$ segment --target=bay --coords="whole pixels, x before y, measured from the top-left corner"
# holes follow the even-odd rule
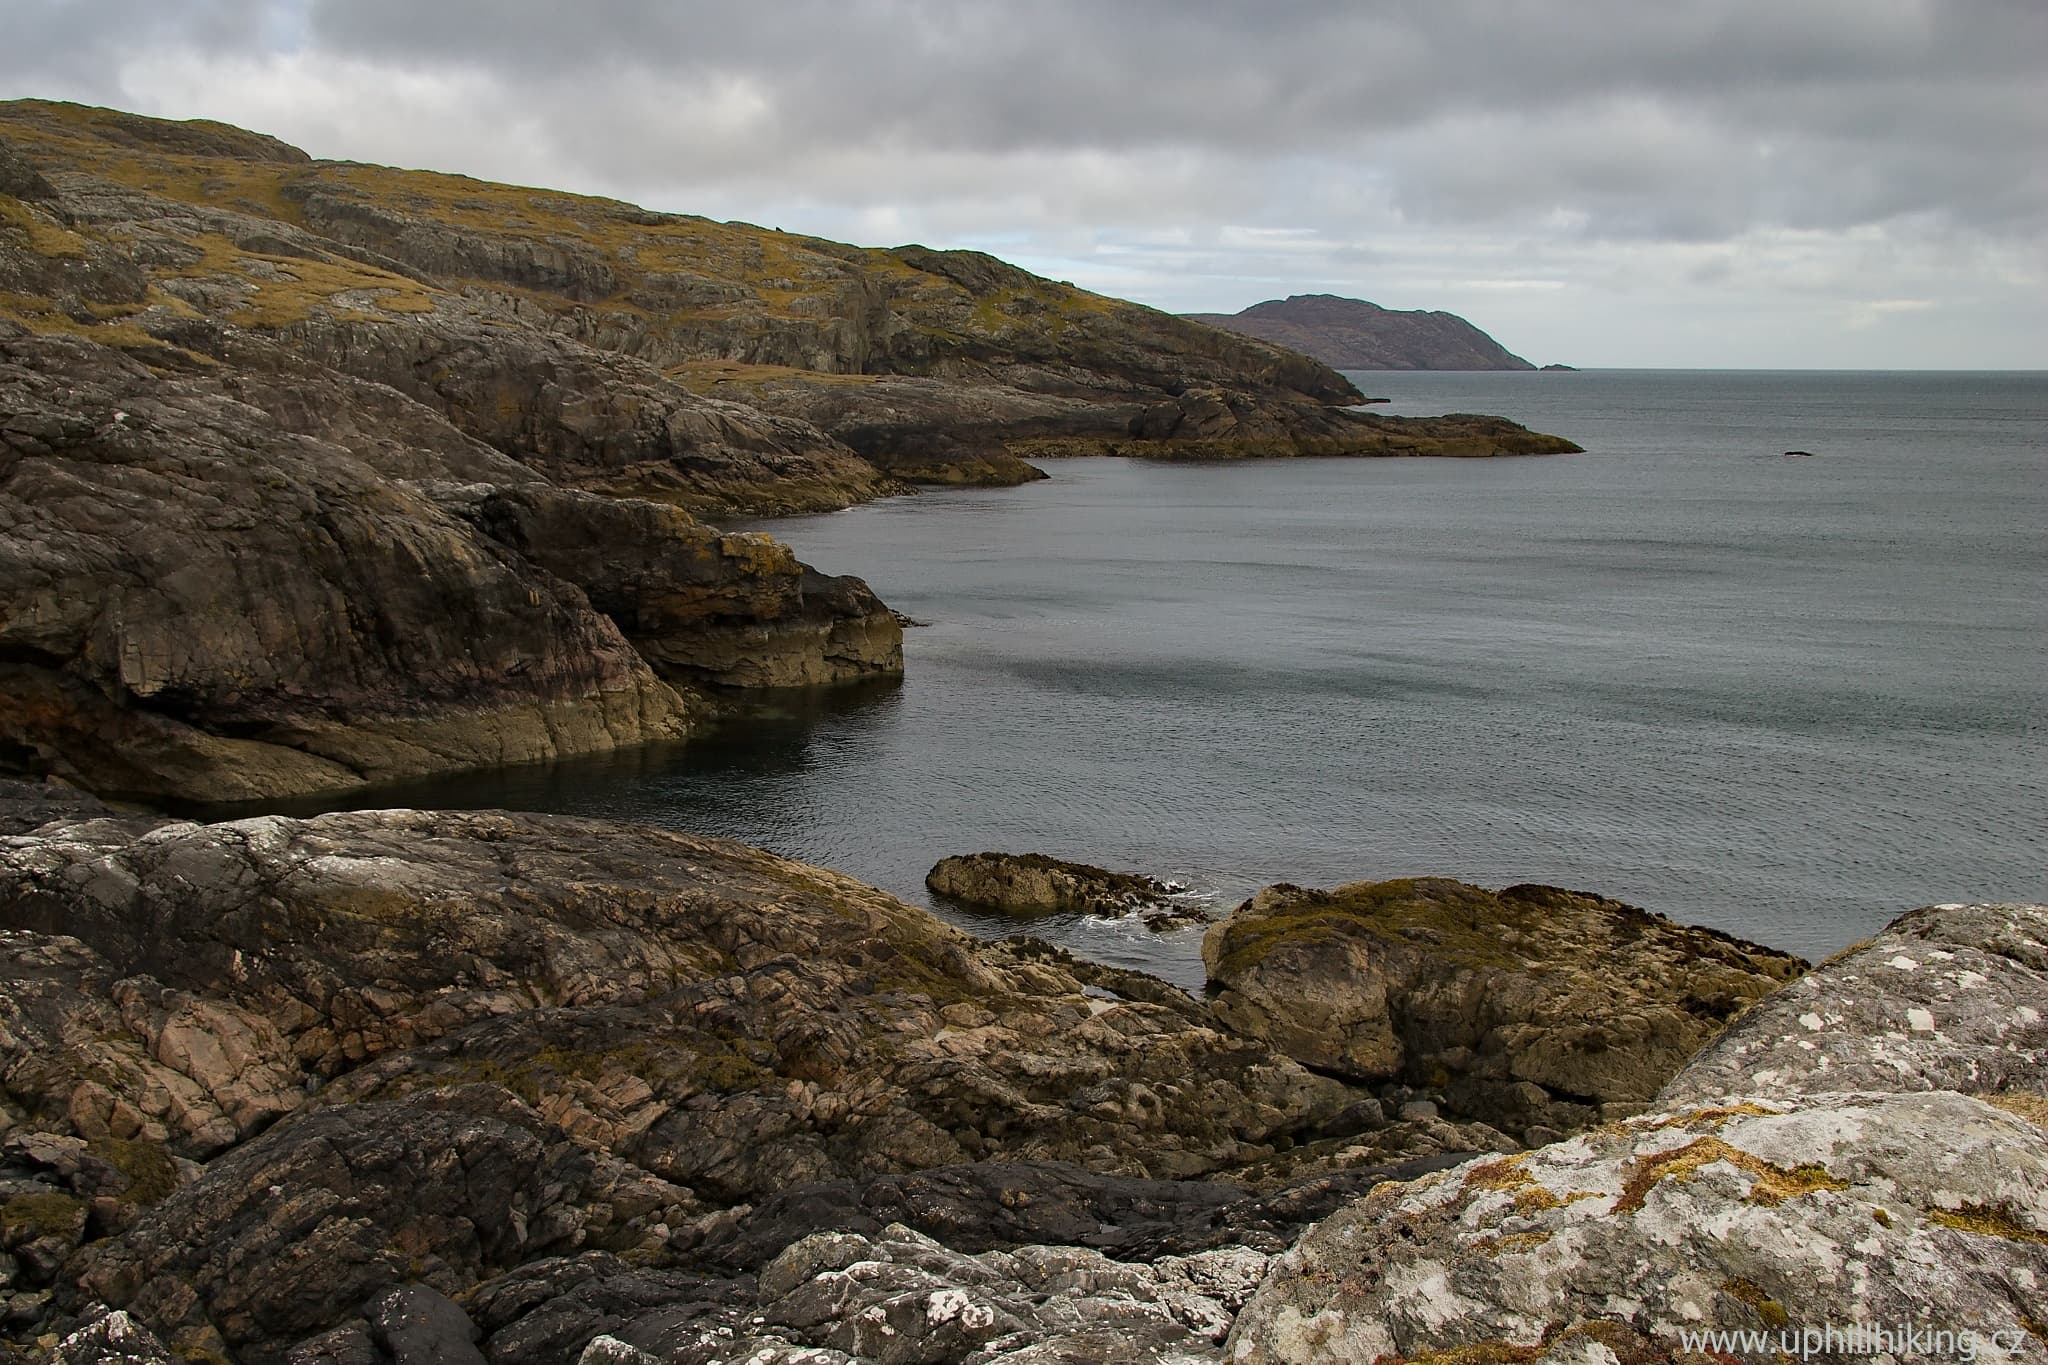
[[[2048,895],[2048,375],[1590,371],[1567,373],[1353,375],[1391,413],[1496,412],[1583,443],[1585,455],[1481,460],[1354,459],[1202,464],[1093,459],[1051,462],[1049,481],[1017,489],[940,491],[764,526],[825,571],[859,573],[893,606],[930,625],[908,631],[903,685],[789,700],[684,747],[457,779],[377,795],[379,804],[502,805],[624,818],[734,837],[850,873],[921,903],[923,872],[940,856],[989,848],[1038,851],[1187,880],[1220,911],[1260,886],[1441,873],[1496,886],[1531,880],[1597,892],[1817,958],[1920,903]],[[1062,918],[1033,927],[1081,953],[1199,985],[1199,934]],[[978,933],[1016,927],[938,907]]]

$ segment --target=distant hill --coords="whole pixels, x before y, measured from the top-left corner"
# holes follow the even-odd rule
[[[1459,316],[1442,311],[1394,311],[1366,301],[1327,295],[1302,295],[1256,304],[1235,315],[1193,314],[1189,318],[1292,349],[1339,370],[1531,370],[1533,364],[1507,351],[1484,332]]]

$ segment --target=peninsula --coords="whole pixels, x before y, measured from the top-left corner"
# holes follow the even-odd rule
[[[1334,370],[1287,350],[1043,279],[977,253],[861,247],[457,176],[324,161],[253,131],[46,102],[0,103],[0,767],[133,797],[221,801],[343,790],[440,771],[560,757],[684,735],[737,688],[828,683],[900,671],[899,624],[863,583],[818,574],[767,537],[721,534],[699,519],[831,510],[932,482],[1005,484],[1041,476],[1025,457],[1110,453],[1161,458],[1548,453],[1577,447],[1497,418],[1392,419],[1351,411],[1361,395]]]

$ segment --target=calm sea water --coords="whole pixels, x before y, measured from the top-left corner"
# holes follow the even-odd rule
[[[1054,462],[1051,481],[1018,490],[934,492],[771,528],[822,569],[855,573],[928,627],[907,633],[904,685],[786,707],[682,749],[492,775],[404,792],[407,801],[508,805],[620,817],[732,836],[850,872],[915,901],[936,858],[986,848],[1039,851],[1186,879],[1222,907],[1276,879],[1314,885],[1422,873],[1589,889],[1816,957],[1842,947],[1913,905],[1966,898],[2048,899],[2048,375],[1606,372],[1563,374],[1369,374],[1354,376],[1395,413],[1496,412],[1580,441],[1584,456],[1487,460],[1348,460],[1181,466],[1114,460]],[[1155,936],[1136,926],[1060,921],[1039,928],[1088,954],[1199,983],[1198,933]]]

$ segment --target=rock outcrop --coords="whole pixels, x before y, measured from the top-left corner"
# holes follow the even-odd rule
[[[302,374],[280,416],[280,394],[202,368],[174,378],[86,338],[38,336],[0,321],[0,763],[18,770],[59,775],[102,793],[230,801],[338,789],[455,768],[542,759],[683,735],[707,708],[687,688],[836,682],[901,669],[900,628],[861,583],[818,576],[765,537],[720,536],[671,506],[567,490],[416,410],[414,434],[386,423],[380,445],[334,425],[378,419],[353,407],[358,385]],[[340,415],[317,435],[296,420],[317,410]],[[380,404],[409,407],[386,389]]]
[[[762,541],[721,537],[692,517],[820,512],[909,489],[906,482],[1015,483],[1041,476],[1026,455],[1113,452],[1209,458],[1307,454],[1516,453],[1570,446],[1497,419],[1436,418],[1392,429],[1343,410],[1358,394],[1335,372],[1283,350],[1041,279],[976,253],[868,249],[456,177],[326,162],[256,133],[37,101],[0,103],[0,768],[135,796],[223,802],[340,790],[447,770],[553,758],[684,735],[706,708],[693,689],[827,684],[900,669],[897,623],[863,585],[814,572]]]
[[[1152,1180],[1226,1174],[1323,1135],[1356,1098],[1341,1085],[1217,1027],[1198,1003],[1152,979],[1086,964],[1029,943],[980,945],[921,911],[847,879],[729,843],[593,822],[491,813],[365,812],[204,825],[81,808],[26,790],[13,805],[34,831],[0,839],[0,1226],[6,1274],[28,1320],[100,1303],[130,1312],[175,1351],[274,1360],[293,1342],[345,1326],[374,1296],[410,1283],[453,1297],[553,1257],[603,1252],[645,1267],[679,1267],[698,1246],[730,1263],[737,1214],[801,1181],[848,1181],[981,1161],[1080,1163],[1096,1176]],[[775,1235],[757,1222],[744,1240],[765,1250]]]
[[[1065,454],[1130,442],[1172,448],[1183,439],[1138,423],[1156,404],[1196,391],[1225,395],[1244,429],[1203,438],[1218,454],[1383,453],[1386,439],[1340,410],[1360,397],[1339,374],[1303,356],[1245,337],[1046,280],[976,252],[858,247],[601,200],[388,168],[321,162],[256,134],[36,101],[0,105],[7,182],[21,191],[0,228],[18,254],[0,262],[6,312],[40,331],[87,331],[161,357],[190,353],[247,366],[255,353],[276,351],[398,389],[468,434],[577,487],[669,501],[700,514],[824,510],[898,488],[891,475],[931,482],[1015,483],[1035,475],[1017,447],[1050,440]],[[210,337],[200,320],[230,324],[234,336]]]
[[[1156,930],[1205,921],[1201,910],[1188,899],[1186,890],[1145,874],[1115,871],[1038,854],[982,853],[943,858],[929,870],[924,883],[931,892],[970,907],[1027,918],[1064,913],[1112,918],[1135,914]]]
[[[1808,1094],[1846,1091],[1952,1090],[1971,1094],[2040,1093],[2048,1076],[2048,906],[1941,905],[1914,911],[1894,920],[1878,936],[1843,952],[1760,1004],[1690,1062],[1657,1097],[1660,1108],[1698,1105],[1721,1095],[1742,1094],[1787,1103]]]
[[[1330,295],[1301,295],[1258,303],[1236,314],[1191,314],[1197,320],[1295,350],[1340,370],[1530,370],[1537,367],[1508,351],[1469,321],[1448,312],[1388,310],[1370,302]]]
[[[1280,1259],[1235,1325],[1228,1358],[1250,1363],[1445,1357],[1558,1361],[1910,1357],[2048,1359],[2040,1293],[2048,1278],[2048,1083],[2038,1005],[2048,994],[2048,906],[1941,906],[1905,915],[1871,944],[1832,961],[1754,1008],[1670,1082],[1653,1113],[1528,1153],[1476,1162],[1404,1185],[1386,1185],[1319,1225]]]
[[[1203,945],[1215,1012],[1227,1024],[1319,1069],[1360,1082],[1400,1082],[1439,1093],[1450,1110],[1538,1140],[1643,1108],[1678,1067],[1749,1003],[1771,993],[1804,970],[1798,959],[1706,929],[1683,926],[1617,901],[1540,886],[1514,886],[1497,893],[1446,879],[1410,879],[1314,891],[1283,885],[1266,889],[1209,931]]]
[[[1445,1352],[1561,1360],[1755,1354],[1739,1344],[1688,1349],[1681,1331],[1843,1325],[1901,1313],[1922,1327],[2027,1332],[2048,1245],[2048,1138],[2039,1017],[2048,909],[1956,906],[1919,913],[1746,1013],[1665,1090],[1686,1100],[1528,1153],[1483,1127],[1426,1115],[1388,1124],[1375,1097],[1234,1033],[1173,987],[1026,940],[980,943],[860,883],[726,842],[594,822],[501,813],[368,812],[202,824],[119,810],[59,788],[0,784],[0,1336],[58,1360],[313,1362],[1113,1361],[1338,1360]],[[1494,897],[1491,934],[1522,966],[1463,967],[1496,993],[1572,970],[1533,951],[1503,903],[1682,977],[1688,952],[1734,969],[1757,951],[1713,937],[1682,949],[1676,928],[1598,899],[1526,888]],[[1453,951],[1476,888],[1411,883],[1403,922]],[[1895,1035],[1859,1055],[1849,1033],[1866,1019]]]

